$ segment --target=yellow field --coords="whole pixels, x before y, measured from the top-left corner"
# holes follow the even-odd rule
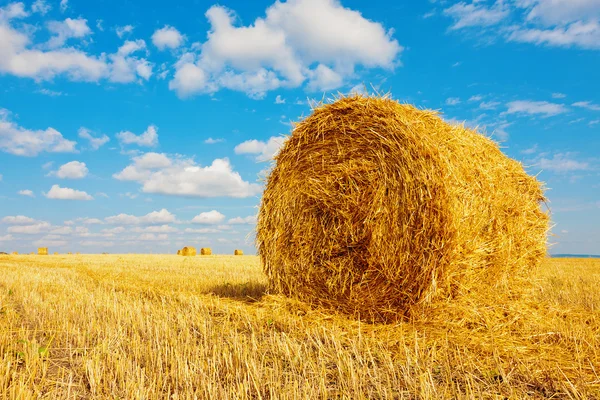
[[[61,255],[57,256],[0,256],[0,398],[15,399],[119,398],[124,399],[177,399],[376,398],[418,399],[439,398],[600,398],[600,260],[550,259],[532,279],[533,287],[523,299],[493,299],[485,305],[469,304],[468,299],[445,306],[444,312],[427,315],[416,321],[391,325],[368,325],[282,298],[264,294],[265,282],[257,256],[188,257],[137,255]]]

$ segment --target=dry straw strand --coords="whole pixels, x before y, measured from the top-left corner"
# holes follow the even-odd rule
[[[187,246],[182,248],[181,253],[182,256],[196,256],[197,252],[195,247]]]
[[[201,255],[212,255],[212,251],[211,248],[201,248]]]
[[[370,320],[387,321],[409,317],[412,312],[433,303],[480,291],[511,290],[512,282],[526,277],[545,257],[549,215],[540,208],[544,198],[543,185],[525,172],[521,164],[503,154],[495,142],[471,129],[447,123],[435,112],[396,102],[388,97],[355,96],[338,98],[334,103],[317,105],[310,116],[297,124],[275,159],[275,164],[267,180],[258,215],[256,244],[271,291]]]

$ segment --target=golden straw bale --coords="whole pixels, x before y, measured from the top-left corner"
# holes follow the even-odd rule
[[[184,256],[196,256],[197,252],[195,248],[196,247],[186,246],[181,250],[181,255]]]
[[[16,252],[12,252],[12,255],[19,255],[19,253],[15,251]]]
[[[211,248],[201,248],[201,250],[200,254],[203,255],[212,255],[212,251]]]
[[[238,249],[234,250],[234,255],[243,255],[243,251]]]
[[[38,255],[48,255],[48,248],[46,247],[42,247],[38,248]]]
[[[181,255],[181,250],[177,250],[177,255]]]
[[[435,112],[396,102],[390,98],[355,95],[316,107],[310,116],[298,123],[276,157],[274,166],[267,180],[258,215],[256,244],[271,291],[370,320],[385,321],[401,319],[436,302],[479,291],[510,290],[514,283],[523,281],[545,256],[549,218],[540,206],[544,200],[543,185],[525,172],[520,163],[507,157],[492,140],[466,127],[447,123]]]

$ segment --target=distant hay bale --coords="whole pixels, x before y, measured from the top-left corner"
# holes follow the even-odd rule
[[[31,255],[35,255],[35,253],[33,252],[28,253]]]
[[[177,250],[177,255],[181,255],[181,250]]]
[[[66,254],[71,255],[72,255],[72,252],[69,252]]]
[[[243,255],[243,251],[238,249],[234,250],[234,255]]]
[[[511,284],[526,277],[545,257],[549,215],[540,208],[544,198],[543,185],[525,172],[521,164],[503,154],[496,143],[473,130],[444,122],[435,111],[423,110],[385,98],[355,95],[315,108],[309,117],[297,124],[275,159],[275,164],[267,180],[258,215],[256,244],[271,291],[370,320],[397,320],[433,303],[480,291],[511,289]]]
[[[200,254],[203,255],[212,255],[212,251],[211,248],[201,248],[201,250]]]
[[[42,247],[38,248],[38,255],[48,255],[48,248],[46,247]]]
[[[184,256],[196,256],[197,252],[195,248],[195,247],[188,246],[181,248],[181,255]]]
[[[12,252],[12,255],[19,255],[19,253],[15,251],[16,252]]]
[[[57,252],[52,253],[55,255],[56,255],[60,254]]]

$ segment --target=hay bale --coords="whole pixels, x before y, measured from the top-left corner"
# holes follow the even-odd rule
[[[66,254],[71,255],[72,255],[72,252],[69,252]]]
[[[29,255],[35,255],[35,253],[34,252],[30,252]]]
[[[12,252],[12,255],[19,255],[19,253],[15,251],[16,252]]]
[[[526,277],[545,258],[548,215],[540,209],[544,198],[542,184],[526,173],[520,163],[505,156],[495,142],[470,129],[444,122],[435,112],[423,110],[385,98],[356,95],[315,108],[310,116],[298,124],[276,157],[274,168],[268,177],[258,216],[256,244],[271,291],[371,320],[396,320],[435,302],[482,290],[509,290],[512,280]]]
[[[46,247],[42,247],[38,248],[38,255],[48,255],[48,248]]]
[[[177,255],[181,255],[181,250],[177,250]]]
[[[187,246],[182,248],[181,253],[182,256],[196,256],[197,253],[195,247]]]
[[[200,254],[203,255],[212,255],[212,251],[211,248],[201,248],[201,250]]]
[[[234,255],[243,255],[243,251],[238,249],[234,250]]]
[[[56,255],[60,254],[57,252],[52,253],[55,255]]]

